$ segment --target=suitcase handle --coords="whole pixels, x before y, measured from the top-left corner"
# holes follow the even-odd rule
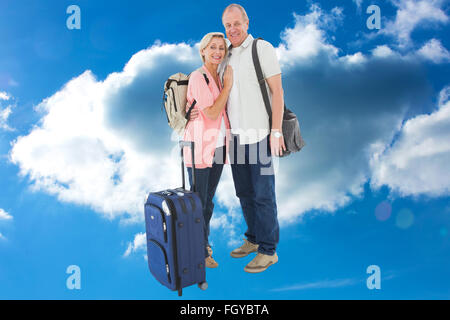
[[[182,185],[183,189],[187,189],[185,187],[185,174],[184,167],[185,167],[184,163],[183,148],[188,146],[191,150],[192,164],[192,188],[194,192],[196,191],[195,184],[195,167],[194,146],[194,142],[192,141],[179,141],[179,143],[181,150],[181,161],[182,181]]]

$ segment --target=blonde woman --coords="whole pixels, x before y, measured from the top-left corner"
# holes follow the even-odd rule
[[[199,50],[203,63],[201,68],[191,73],[187,93],[187,109],[195,101],[195,105],[191,113],[191,119],[185,128],[184,141],[194,141],[195,149],[195,173],[196,191],[200,194],[205,224],[205,266],[213,269],[219,265],[212,257],[212,250],[208,240],[210,229],[210,220],[212,216],[214,207],[213,198],[221,175],[228,151],[230,126],[226,110],[227,102],[233,81],[233,75],[231,67],[227,68],[224,74],[223,85],[218,74],[218,67],[226,56],[227,50],[224,34],[219,32],[213,32],[205,35],[200,43]],[[188,170],[189,178],[192,187],[192,163],[189,151],[184,149],[184,160]]]

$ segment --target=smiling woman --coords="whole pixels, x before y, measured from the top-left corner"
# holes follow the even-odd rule
[[[192,72],[189,81],[187,93],[188,106],[195,105],[190,120],[187,124],[184,137],[184,141],[195,141],[195,165],[191,162],[190,153],[185,151],[184,158],[188,171],[191,188],[194,174],[196,183],[195,189],[200,195],[205,223],[205,254],[206,258],[205,265],[209,267],[218,267],[217,262],[212,259],[212,251],[208,242],[209,228],[214,206],[213,200],[225,161],[225,156],[228,152],[228,134],[230,127],[228,117],[225,109],[233,81],[232,70],[229,66],[224,75],[224,81],[222,86],[218,73],[218,67],[227,54],[227,48],[223,33],[213,32],[205,35],[200,43],[199,51],[204,64],[201,69]],[[193,164],[197,170],[192,170]]]

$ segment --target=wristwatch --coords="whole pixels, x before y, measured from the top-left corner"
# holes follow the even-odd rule
[[[274,137],[278,138],[282,137],[282,133],[278,130],[276,129],[272,129],[271,132],[272,135],[273,133]]]

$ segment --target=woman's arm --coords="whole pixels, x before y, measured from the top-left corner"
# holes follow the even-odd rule
[[[221,92],[216,100],[212,106],[207,107],[203,109],[204,114],[209,118],[213,120],[216,120],[225,107],[232,87],[233,79],[233,75],[231,66],[227,66],[224,75],[224,86]]]

